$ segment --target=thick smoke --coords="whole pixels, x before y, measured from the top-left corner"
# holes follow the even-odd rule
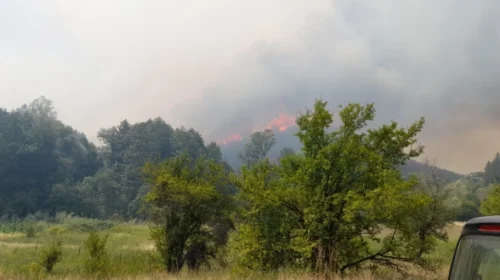
[[[132,122],[142,121],[160,116],[175,126],[192,126],[205,133],[209,133],[197,122],[187,122],[183,116],[195,116],[202,119],[201,112],[190,110],[178,114],[172,108],[181,102],[196,103],[204,88],[217,82],[220,77],[224,77],[235,56],[257,40],[275,40],[282,43],[295,40],[294,31],[302,25],[305,18],[310,12],[328,9],[329,0],[256,0],[250,1],[216,0],[211,1],[195,0],[178,1],[174,0],[93,0],[77,1],[55,0],[26,0],[22,1],[0,1],[0,107],[13,109],[42,95],[52,100],[62,120],[87,134],[91,139],[96,140],[96,133],[101,128],[116,125],[125,118]],[[222,119],[214,119],[215,124]]]
[[[192,118],[193,122],[208,128],[213,120],[221,121],[222,126],[213,128],[214,137],[246,126],[241,122],[223,122],[236,116],[240,119],[248,118],[261,123],[282,106],[292,112],[313,106],[314,99],[321,98],[329,101],[332,108],[351,102],[376,102],[378,123],[394,119],[406,125],[422,116],[426,117],[427,124],[420,138],[426,149],[425,157],[437,160],[438,165],[461,172],[468,172],[482,169],[486,161],[500,150],[500,74],[500,28],[500,1],[388,1],[337,1],[331,10],[313,18],[298,36],[300,42],[292,47],[268,43],[261,43],[248,50],[217,86],[206,91],[196,108],[204,118]]]
[[[87,133],[92,140],[99,128],[115,125],[126,118],[133,122],[160,116],[175,126],[186,125],[201,131],[211,141],[231,134],[248,132],[264,126],[280,112],[292,114],[311,106],[317,97],[329,101],[332,109],[350,102],[376,102],[378,124],[393,119],[406,125],[422,116],[428,120],[420,141],[426,146],[426,157],[437,160],[438,165],[461,172],[480,170],[500,148],[500,112],[500,74],[500,2],[496,0],[469,1],[465,0],[417,1],[382,0],[378,1],[316,0],[237,1],[227,0],[201,1],[146,1],[112,0],[64,1],[60,0],[38,1],[0,2],[0,74],[0,105],[12,109],[41,95],[53,100],[61,120]]]

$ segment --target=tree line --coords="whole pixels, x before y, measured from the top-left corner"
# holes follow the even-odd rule
[[[244,165],[236,171],[222,160],[221,148],[215,143],[207,144],[195,129],[173,128],[160,118],[130,125],[126,119],[117,126],[99,131],[98,136],[104,146],[96,147],[82,134],[59,121],[51,101],[42,97],[13,111],[0,110],[0,215],[15,218],[38,212],[53,214],[64,211],[88,217],[149,220],[151,227],[151,235],[168,271],[178,271],[185,266],[194,270],[202,266],[232,264],[247,270],[272,271],[290,267],[326,273],[340,273],[373,265],[399,268],[409,265],[431,268],[435,263],[431,255],[439,240],[447,240],[445,226],[455,219],[464,199],[460,196],[453,196],[454,189],[431,168],[418,176],[402,176],[401,166],[422,154],[424,147],[417,145],[417,137],[424,125],[423,118],[405,128],[394,122],[375,128],[367,127],[375,117],[375,105],[349,104],[339,111],[340,127],[332,131],[333,114],[326,109],[327,102],[317,101],[312,109],[297,117],[297,138],[303,147],[299,150],[283,149],[277,160],[270,160],[267,154],[276,141],[273,131],[254,132],[239,156]],[[500,159],[499,154],[479,176],[492,184],[496,183]]]
[[[148,160],[165,160],[186,152],[192,158],[205,156],[218,162],[222,162],[220,148],[214,143],[205,144],[201,135],[193,129],[173,128],[160,118],[131,125],[126,119],[117,126],[99,131],[98,137],[105,144],[101,147],[97,147],[87,139],[85,135],[64,124],[59,119],[51,101],[42,97],[11,112],[0,108],[0,216],[23,217],[36,212],[42,212],[54,215],[58,212],[65,211],[88,217],[101,218],[119,217],[126,218],[135,218],[140,207],[139,202],[147,188],[142,179],[141,169]]]

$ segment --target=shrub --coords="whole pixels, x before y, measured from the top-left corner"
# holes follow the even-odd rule
[[[6,233],[25,232],[28,226],[28,222],[21,220],[16,219],[16,220],[5,221],[1,223],[0,224],[0,232]]]
[[[27,228],[25,234],[27,238],[34,238],[36,234],[35,226],[33,224],[29,224]]]
[[[93,274],[97,274],[100,276],[107,274],[109,270],[109,257],[107,251],[107,241],[108,235],[101,236],[95,232],[91,232],[86,240],[85,240],[84,244],[87,255],[85,259],[85,268],[86,272]]]
[[[109,229],[115,225],[113,222],[94,219],[85,218],[76,216],[72,214],[68,214],[63,212],[56,214],[56,222],[65,226],[68,230],[78,232],[90,232],[103,231]]]
[[[41,279],[43,275],[43,269],[39,262],[31,262],[29,266],[29,279]]]
[[[67,231],[67,229],[61,226],[56,225],[48,228],[47,231],[50,235],[55,236],[60,235],[65,232]]]
[[[41,254],[40,261],[40,265],[44,267],[49,274],[52,270],[55,264],[59,262],[62,258],[62,241],[60,240],[55,240],[48,246],[43,249]]]

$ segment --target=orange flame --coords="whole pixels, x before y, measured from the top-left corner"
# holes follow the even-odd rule
[[[295,116],[292,116],[284,113],[280,113],[280,114],[269,122],[265,127],[265,129],[276,130],[283,132],[289,129],[290,127],[295,126],[296,122],[296,120]],[[234,142],[241,141],[243,138],[241,134],[232,134],[221,140],[217,141],[218,144],[223,145]]]
[[[229,143],[237,141],[241,141],[242,140],[242,136],[239,134],[231,134],[224,139],[219,141],[217,141],[219,145],[220,144],[225,145]]]
[[[296,118],[293,116],[282,113],[280,113],[277,117],[272,120],[271,121],[271,122],[264,128],[274,130],[272,129],[277,129],[281,132],[285,131],[289,128],[295,125]]]

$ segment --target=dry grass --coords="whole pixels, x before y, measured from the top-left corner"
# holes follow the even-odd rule
[[[333,280],[378,280],[382,279],[391,280],[415,280],[419,279],[424,280],[430,280],[445,279],[447,275],[447,271],[435,275],[422,276],[424,275],[410,277],[398,275],[398,274],[382,276],[378,276],[366,273],[355,276],[351,276],[343,278],[333,276],[329,278],[328,277],[306,274],[297,274],[283,273],[276,275],[257,275],[245,277],[231,275],[230,273],[220,272],[211,272],[195,274],[187,274],[171,275],[164,273],[159,273],[146,275],[114,277],[108,279],[113,280],[157,280],[161,279],[174,280],[231,280],[235,279],[262,280],[320,280],[324,279]],[[72,276],[54,276],[40,277],[49,280],[96,280],[99,278],[77,275]],[[25,277],[0,274],[0,279],[10,280],[33,279],[37,279],[34,277]]]
[[[113,271],[116,276],[109,279],[150,280],[160,279],[183,280],[227,280],[232,279],[287,280],[326,279],[322,277],[303,273],[294,273],[286,272],[275,274],[257,274],[244,277],[233,274],[229,271],[214,270],[196,274],[183,273],[176,275],[161,273],[162,269],[161,260],[154,258],[154,244],[149,239],[147,227],[136,225],[118,225],[110,230],[109,248],[116,267]],[[50,236],[45,232],[38,233],[36,238],[29,239],[22,233],[0,233],[0,270],[5,271],[0,273],[0,280],[7,279],[41,279],[64,280],[68,279],[83,280],[92,280],[97,279],[85,275],[81,270],[80,264],[82,260],[80,250],[87,234],[77,233],[68,231],[62,234],[65,249],[62,262],[56,265],[53,275],[46,275],[41,278],[30,275],[29,264],[36,260],[39,253],[37,249],[50,240]],[[380,279],[397,280],[402,279],[406,280],[421,279],[429,280],[440,279],[446,279],[447,266],[437,274],[430,274],[406,277],[394,273],[381,275],[375,275],[368,272],[342,279],[349,280],[369,280]],[[464,223],[455,223],[446,228],[451,241],[439,245],[438,253],[445,261],[453,248],[462,229]],[[341,278],[329,278],[333,280]]]
[[[1,247],[12,248],[37,248],[43,246],[43,244],[30,243],[16,242],[10,242],[0,241],[0,249]],[[77,249],[78,247],[79,246],[73,245],[63,245],[63,248]]]
[[[14,238],[18,238],[23,236],[26,234],[22,233],[4,233],[0,232],[0,240],[5,240]]]

